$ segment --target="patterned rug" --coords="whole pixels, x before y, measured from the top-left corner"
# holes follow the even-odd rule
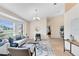
[[[46,41],[40,41],[38,45],[37,46],[36,52],[36,56],[54,56],[53,51],[51,47],[50,43],[47,39]]]
[[[36,56],[54,56],[54,51],[52,50],[50,42],[47,40],[43,40],[38,42],[40,43],[36,45],[36,52]],[[33,44],[24,44],[23,47],[26,48],[24,47],[29,48],[30,46],[30,50],[33,52],[34,51],[34,47],[35,47]],[[33,56],[35,56],[35,53],[33,53]]]

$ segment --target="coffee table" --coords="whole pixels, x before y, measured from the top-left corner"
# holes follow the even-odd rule
[[[36,55],[36,45],[40,43],[37,41],[33,41],[35,42],[28,42],[28,44],[34,44],[35,48],[34,46],[35,57]]]

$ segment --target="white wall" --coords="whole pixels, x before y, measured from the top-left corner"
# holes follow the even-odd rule
[[[51,31],[51,38],[60,38],[60,27],[64,25],[64,15],[60,15],[58,16],[53,17],[49,18],[48,17],[48,22],[47,23],[49,27],[50,25]]]
[[[38,21],[36,20],[30,22],[30,38],[34,38],[33,39],[35,38],[35,34],[37,33],[35,29],[38,28],[40,30],[37,32],[41,33],[41,35],[42,39],[46,39],[47,35],[46,37],[47,31],[47,20],[46,19],[42,19]]]
[[[26,33],[29,37],[30,33],[30,24],[27,20],[24,24],[23,22],[23,35],[26,35]]]
[[[67,12],[65,13],[64,18],[65,16],[64,25],[64,39],[70,39],[70,36],[71,34],[74,35],[75,40],[79,41],[79,4],[76,5],[71,9]],[[72,52],[74,55],[78,55],[79,57],[79,47],[74,45],[72,45]],[[67,49],[69,45],[66,43],[65,42],[65,46]]]
[[[72,8],[72,9],[65,13],[64,18],[65,16],[64,25],[64,38],[66,39],[70,39],[70,36],[71,34],[74,35],[75,39],[78,40],[79,40],[79,4],[77,4],[77,5]]]

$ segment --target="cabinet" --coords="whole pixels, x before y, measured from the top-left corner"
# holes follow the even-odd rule
[[[65,41],[64,45],[65,43],[64,47],[65,45],[64,50],[67,51],[73,55],[78,56],[79,56],[79,42],[75,41],[76,40],[71,41],[69,40],[65,40]]]
[[[79,56],[79,47],[75,45],[72,44],[72,52],[74,55]]]

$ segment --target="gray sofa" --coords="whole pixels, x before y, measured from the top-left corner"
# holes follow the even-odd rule
[[[7,40],[4,45],[0,46],[0,54],[8,54],[9,53],[7,49],[8,49],[9,46],[10,48],[10,44],[8,40],[9,39],[5,39]],[[18,45],[18,47],[24,44],[25,42],[26,44],[27,38],[24,38],[20,40],[14,40],[13,43],[17,43]]]
[[[25,42],[26,44],[27,38],[24,38],[20,40],[16,40],[12,43],[18,43],[18,46],[20,46],[24,44]]]

